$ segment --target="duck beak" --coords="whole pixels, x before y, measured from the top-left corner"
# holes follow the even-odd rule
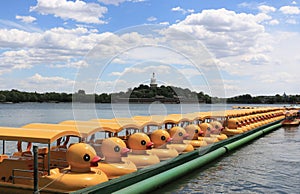
[[[214,128],[212,128],[210,132],[212,133],[210,134],[214,134],[218,131]]]
[[[204,131],[200,130],[198,134],[198,136],[204,136]]]
[[[186,139],[184,140],[188,139],[189,135],[190,134],[186,134],[183,136],[183,139]]]
[[[154,143],[152,142],[148,142],[146,146],[146,149],[151,149],[153,147]]]
[[[121,153],[121,157],[127,157],[128,156],[128,152],[131,150],[127,148],[122,148]]]
[[[97,167],[98,166],[98,162],[102,159],[98,156],[95,156],[90,163],[90,167]]]
[[[169,143],[174,139],[170,137],[165,141],[168,143]]]

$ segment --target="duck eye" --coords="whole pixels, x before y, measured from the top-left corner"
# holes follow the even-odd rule
[[[196,130],[195,129],[195,133],[198,133],[200,131]]]
[[[161,140],[164,140],[162,141],[166,140],[166,137],[165,136],[161,136]]]
[[[181,132],[179,132],[179,136],[183,136],[183,133]]]
[[[207,129],[209,132],[211,130],[209,126]]]
[[[120,147],[119,146],[115,146],[114,149],[115,152],[119,152],[120,151]]]
[[[83,160],[87,162],[91,159],[90,158],[89,154],[85,154],[83,157]]]
[[[146,141],[144,140],[142,140],[141,143],[141,145],[146,145]]]

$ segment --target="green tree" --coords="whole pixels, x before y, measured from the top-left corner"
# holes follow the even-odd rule
[[[0,94],[0,102],[5,102],[6,100],[6,96],[4,94]]]

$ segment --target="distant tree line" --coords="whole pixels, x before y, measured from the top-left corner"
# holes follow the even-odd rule
[[[300,95],[286,95],[285,93],[282,95],[277,94],[274,96],[257,96],[253,97],[249,94],[241,95],[229,98],[224,98],[212,97],[202,92],[194,92],[187,88],[182,88],[170,86],[151,87],[142,84],[134,88],[128,88],[126,92],[122,92],[107,94],[108,93],[96,94],[88,94],[83,90],[79,90],[73,94],[69,93],[45,92],[47,93],[27,92],[19,91],[14,89],[9,91],[8,90],[0,91],[0,102],[3,103],[10,102],[14,103],[25,102],[93,102],[97,103],[126,102],[145,102],[143,103],[158,101],[169,103],[194,102],[205,103],[218,103],[225,102],[239,104],[237,103],[248,104],[267,104],[286,103],[291,104],[300,103]]]
[[[285,93],[282,95],[277,94],[274,96],[257,96],[253,97],[249,94],[240,95],[235,97],[227,98],[227,103],[234,103],[253,104],[299,104],[300,102],[300,95],[286,95]]]
[[[22,102],[70,102],[74,101],[83,102],[90,102],[105,103],[109,103],[111,98],[109,94],[104,93],[99,95],[95,94],[85,94],[85,90],[80,90],[74,94],[66,93],[48,92],[44,93],[30,92],[24,92],[16,90],[12,89],[14,90],[8,91],[0,91],[0,102],[4,103],[5,102],[19,103]]]

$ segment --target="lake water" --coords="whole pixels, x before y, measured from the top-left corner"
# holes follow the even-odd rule
[[[300,193],[300,129],[297,127],[281,128],[223,157],[202,169],[197,170],[193,173],[165,186],[155,193]],[[192,104],[179,105],[175,104],[118,104],[114,105],[106,104],[81,104],[61,103],[22,103],[18,104],[0,104],[0,126],[20,127],[26,124],[35,122],[52,123],[57,123],[66,120],[86,120],[98,118],[128,117],[138,115],[161,114],[184,113],[200,111],[220,110],[231,109],[232,105],[211,105],[201,104],[197,106]],[[258,106],[267,106],[265,105],[255,105]]]

